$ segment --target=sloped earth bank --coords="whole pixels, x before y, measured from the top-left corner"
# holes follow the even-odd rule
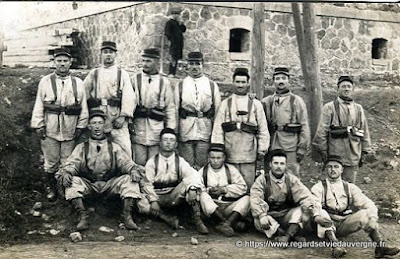
[[[213,231],[209,236],[199,236],[189,223],[190,215],[186,210],[178,209],[183,227],[175,231],[157,220],[140,217],[136,219],[141,229],[136,232],[118,228],[121,205],[118,199],[109,199],[108,203],[89,201],[91,228],[83,233],[83,241],[73,244],[68,236],[74,231],[77,217],[67,202],[61,201],[50,203],[44,199],[44,179],[39,142],[29,125],[38,82],[42,76],[48,74],[52,70],[23,68],[13,69],[5,68],[0,71],[0,258],[63,258],[106,258],[111,257],[122,258],[136,256],[146,258],[203,258],[244,257],[257,258],[264,257],[285,258],[297,256],[307,258],[330,258],[330,248],[290,248],[285,250],[278,248],[260,248],[236,247],[236,241],[264,241],[264,237],[253,230],[236,237],[226,238]],[[395,245],[400,243],[399,209],[400,205],[400,171],[397,157],[400,153],[399,137],[400,133],[400,89],[396,87],[365,83],[361,89],[357,89],[355,98],[365,108],[370,128],[373,146],[377,154],[369,156],[358,177],[359,186],[379,206],[381,227],[388,244]],[[308,156],[302,163],[302,180],[309,187],[320,178],[319,167]],[[347,258],[372,258],[373,249],[351,248]],[[360,232],[343,239],[349,241],[370,241],[365,233]],[[334,90],[324,89],[324,102],[332,100],[336,94]],[[72,73],[79,77],[84,78],[88,71],[78,70]],[[102,226],[110,227],[115,231],[108,233],[97,230]],[[299,87],[293,91],[308,99],[305,91]],[[36,202],[42,202],[42,208],[37,208],[34,217],[32,208]],[[198,239],[199,245],[191,245],[190,240],[193,235]],[[114,238],[121,235],[126,239],[117,243]]]

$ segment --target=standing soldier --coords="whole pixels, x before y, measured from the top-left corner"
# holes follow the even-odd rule
[[[183,34],[186,30],[186,26],[180,21],[180,17],[181,9],[177,8],[172,8],[171,11],[172,19],[166,22],[165,29],[165,35],[170,42],[170,52],[172,60],[169,69],[169,74],[174,75],[176,74],[177,64],[178,64],[178,60],[182,59],[182,52],[184,44],[184,39]]]
[[[45,76],[40,81],[32,116],[31,127],[35,129],[41,140],[41,147],[44,157],[44,170],[47,175],[47,199],[54,201],[56,198],[56,182],[54,175],[64,164],[66,160],[71,153],[75,145],[74,139],[78,138],[82,131],[87,126],[88,120],[88,111],[84,87],[81,79],[70,75],[71,55],[67,49],[56,49],[54,53],[55,72]]]
[[[320,153],[324,163],[328,156],[332,155],[341,156],[343,159],[344,170],[343,175],[343,179],[351,183],[355,183],[358,169],[362,164],[364,159],[364,155],[371,151],[371,144],[367,120],[365,116],[364,111],[361,105],[353,101],[354,85],[352,79],[348,76],[341,76],[338,81],[338,98],[335,100],[324,105],[316,134],[313,140],[313,144]]]
[[[246,195],[247,187],[243,177],[237,169],[232,165],[225,163],[226,153],[224,144],[210,143],[209,156],[210,163],[198,171],[206,190],[200,194],[200,201],[203,212],[208,216],[214,216],[222,222],[215,228],[226,236],[231,236],[235,234],[234,229],[237,231],[244,231],[246,227],[246,223],[240,220],[246,217],[250,210],[249,195]]]
[[[209,147],[210,140],[213,124],[214,116],[220,104],[221,99],[218,85],[203,74],[203,55],[199,52],[192,52],[188,54],[188,64],[189,76],[180,81],[175,91],[175,104],[178,111],[179,121],[178,129],[180,140],[179,147],[180,155],[193,167],[197,170],[206,165],[208,158],[207,152]]]
[[[121,146],[122,149],[132,158],[131,142],[128,127],[128,120],[133,117],[133,112],[136,105],[136,100],[130,80],[129,75],[126,71],[115,64],[115,60],[117,53],[116,42],[104,41],[101,46],[101,56],[103,64],[101,67],[92,70],[87,76],[84,81],[89,109],[98,108],[102,110],[107,116],[105,127],[105,133],[110,133],[113,141]]]
[[[138,106],[135,110],[133,124],[134,131],[133,140],[133,156],[136,163],[144,166],[149,158],[157,154],[159,151],[160,132],[165,127],[176,128],[176,113],[173,93],[168,79],[159,74],[157,67],[159,63],[160,54],[158,49],[152,48],[145,49],[142,55],[143,71],[132,77],[131,79],[138,102]]]
[[[274,94],[266,97],[262,100],[268,124],[269,131],[271,135],[271,139],[270,150],[281,149],[285,151],[287,155],[287,160],[288,170],[299,177],[299,163],[304,157],[310,143],[310,132],[308,122],[307,108],[302,98],[292,93],[289,89],[290,85],[289,81],[290,77],[288,68],[280,67],[275,69],[273,76],[273,82],[276,89]]]
[[[215,119],[212,137],[212,143],[225,143],[227,155],[227,162],[235,165],[244,178],[246,182],[249,191],[255,179],[256,169],[256,160],[262,160],[269,147],[270,138],[266,120],[261,102],[248,96],[248,91],[250,86],[248,70],[245,68],[237,68],[234,73],[233,78],[235,93],[222,102]]]

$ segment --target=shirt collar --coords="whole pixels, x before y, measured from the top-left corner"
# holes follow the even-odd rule
[[[286,175],[284,174],[282,178],[280,179],[276,178],[272,173],[273,172],[269,172],[270,176],[270,179],[276,183],[278,184],[282,184],[285,180]]]
[[[346,104],[350,104],[354,103],[353,99],[352,101],[347,101],[342,99],[342,98],[339,97],[337,98],[339,103]]]
[[[171,156],[167,157],[163,156],[160,152],[159,154],[160,158],[166,161],[170,161],[174,159],[175,159],[175,151]]]

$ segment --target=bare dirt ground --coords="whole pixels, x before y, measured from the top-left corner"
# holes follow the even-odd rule
[[[128,258],[133,256],[143,258],[280,258],[330,258],[330,248],[290,248],[286,249],[266,247],[256,249],[246,247],[246,241],[265,241],[264,236],[252,230],[233,238],[225,238],[213,230],[209,236],[199,236],[189,222],[189,214],[184,210],[178,210],[183,228],[176,230],[172,230],[162,223],[152,219],[137,217],[137,223],[142,228],[138,231],[129,231],[118,228],[121,205],[117,199],[110,199],[107,204],[89,201],[91,226],[88,231],[82,232],[83,241],[72,243],[69,237],[70,233],[75,231],[76,216],[67,202],[61,201],[50,203],[44,199],[44,177],[39,142],[29,125],[38,82],[42,76],[52,72],[48,69],[30,68],[2,68],[0,74],[0,258]],[[362,88],[357,89],[355,99],[362,104],[367,114],[375,155],[369,156],[358,177],[358,185],[379,206],[381,229],[389,245],[400,245],[400,225],[398,224],[400,203],[400,166],[398,166],[400,151],[400,89],[393,86],[364,82]],[[316,183],[320,177],[319,168],[308,156],[302,163],[302,180],[309,187]],[[347,258],[373,258],[373,248],[350,248]],[[365,233],[360,232],[343,239],[347,241],[370,241]],[[332,100],[335,95],[334,89],[324,89],[324,102]],[[32,207],[37,202],[42,202],[43,206],[33,215]],[[300,88],[296,88],[294,92],[308,99],[306,92]],[[77,70],[72,73],[83,79],[87,71]],[[113,228],[113,232],[107,233],[97,230],[102,226]],[[199,245],[191,245],[190,239],[193,235],[198,239]],[[123,242],[115,242],[114,238],[121,235],[126,238]],[[242,241],[243,247],[237,247],[236,241]],[[309,236],[309,240],[318,240]],[[363,177],[370,178],[364,182]]]

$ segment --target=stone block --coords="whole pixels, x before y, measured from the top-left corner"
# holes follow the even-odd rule
[[[397,71],[399,68],[399,60],[398,59],[394,59],[392,62],[392,69],[393,71]]]
[[[342,60],[341,63],[341,67],[344,68],[348,68],[349,64],[350,63],[346,60]]]
[[[329,26],[329,18],[327,17],[321,17],[321,24],[323,29],[327,29]]]
[[[318,40],[319,40],[323,39],[326,33],[325,30],[321,29],[322,30],[319,30],[316,32]]]
[[[321,47],[324,49],[329,49],[331,45],[330,41],[326,36],[321,42]]]
[[[338,49],[339,49],[340,45],[341,42],[339,38],[336,37],[332,39],[331,44],[331,49],[335,50]]]
[[[341,49],[343,53],[345,53],[349,51],[349,48],[345,40],[342,40],[341,45]]]
[[[272,18],[272,21],[277,24],[283,24],[283,15],[281,14],[274,14]]]
[[[275,31],[276,27],[276,24],[274,22],[270,21],[266,21],[265,23],[265,27],[266,31]]]
[[[277,30],[281,35],[286,35],[287,31],[287,30],[286,26],[282,25],[278,25]]]
[[[336,28],[338,30],[343,27],[343,19],[339,18],[336,18],[335,21],[334,28]]]
[[[201,18],[206,19],[204,20],[208,20],[212,18],[212,14],[211,14],[208,6],[203,6],[201,9],[200,14]]]
[[[296,36],[296,32],[295,29],[291,28],[288,28],[288,33],[289,37],[295,37]]]

